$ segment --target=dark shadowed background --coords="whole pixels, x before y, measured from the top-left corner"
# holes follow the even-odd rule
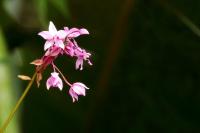
[[[200,0],[28,0],[1,0],[0,5],[0,96],[0,123],[1,125],[14,106],[28,82],[17,79],[17,74],[25,74],[31,76],[34,72],[35,68],[29,63],[35,59],[39,58],[44,54],[43,47],[45,41],[36,34],[41,31],[47,30],[49,21],[53,21],[58,30],[65,26],[72,27],[85,28],[89,30],[90,36],[82,36],[76,39],[79,45],[92,53],[92,61],[94,65],[91,67],[86,64],[83,71],[75,71],[75,60],[67,57],[61,57],[56,60],[56,63],[66,76],[73,82],[80,81],[86,84],[90,89],[85,97],[81,97],[77,103],[72,103],[72,100],[68,94],[68,89],[67,85],[62,92],[56,89],[47,90],[45,85],[51,71],[49,68],[45,71],[43,79],[39,88],[34,84],[19,110],[15,118],[9,126],[7,132],[10,133],[66,133],[70,132],[77,133],[165,133],[196,133],[200,132],[200,30],[197,28],[200,27]]]

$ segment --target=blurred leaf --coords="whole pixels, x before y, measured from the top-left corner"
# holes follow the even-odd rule
[[[4,0],[2,4],[3,4],[3,7],[5,11],[12,19],[16,21],[20,21],[20,16],[21,10],[23,3],[23,1],[21,0]]]
[[[2,59],[6,58],[7,54],[6,45],[5,46],[6,42],[5,44],[5,39],[3,35],[3,33],[1,29],[1,26],[0,28],[0,59]]]
[[[70,17],[69,13],[69,9],[68,2],[65,0],[50,0],[50,1],[57,10],[60,11],[60,12],[64,17],[69,18]]]
[[[48,24],[47,15],[47,0],[36,0],[35,3],[36,1],[35,5],[36,3],[36,9],[38,14],[38,18],[42,26],[44,27]]]
[[[5,62],[0,62],[0,74],[1,72],[0,79],[0,86],[1,84],[0,91],[0,125],[1,127],[3,123],[8,116],[8,115],[13,107],[14,104],[16,100],[15,97],[16,99],[17,90],[13,90],[13,86],[17,87],[16,86],[12,79],[13,72],[11,68],[11,63]],[[6,42],[1,27],[0,28],[0,60],[10,60],[10,57],[6,48]],[[19,133],[19,123],[18,118],[16,115],[10,124],[8,128],[7,127],[6,133]]]

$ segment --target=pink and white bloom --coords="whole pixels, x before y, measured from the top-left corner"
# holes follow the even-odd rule
[[[85,96],[86,94],[86,89],[89,89],[87,86],[82,83],[78,82],[77,82],[75,83],[71,86],[71,87],[69,91],[69,93],[72,98],[73,102],[78,101],[78,96],[80,95]]]
[[[39,35],[46,40],[44,47],[45,53],[40,59],[37,59],[30,63],[36,66],[36,81],[39,88],[40,82],[42,79],[42,74],[50,64],[55,72],[52,72],[50,77],[48,78],[46,82],[46,86],[48,90],[52,87],[56,87],[60,89],[61,91],[63,88],[63,83],[60,77],[59,78],[59,73],[60,73],[63,79],[64,83],[71,87],[70,88],[68,93],[72,98],[73,102],[78,101],[78,97],[81,96],[85,96],[86,94],[86,89],[90,89],[87,86],[82,83],[78,82],[71,84],[64,76],[57,66],[53,62],[60,56],[65,54],[71,57],[75,57],[77,58],[75,66],[76,69],[82,70],[84,61],[87,61],[89,65],[92,65],[89,58],[90,58],[91,54],[85,50],[79,47],[76,41],[75,42],[75,38],[81,35],[84,35],[89,34],[88,30],[84,28],[74,28],[68,29],[70,28],[66,27],[65,26],[63,30],[57,30],[54,24],[50,20],[48,31],[43,31],[37,34]],[[28,81],[28,78],[26,77],[23,79],[27,78]]]
[[[92,65],[91,60],[90,62],[89,58],[91,55],[91,54],[87,52],[83,49],[79,48],[78,47],[75,51],[76,57],[77,55],[76,65],[76,69],[84,70],[83,69],[83,62],[84,60],[88,61],[88,64],[91,65]]]
[[[53,46],[54,45],[63,49],[64,49],[64,45],[63,41],[64,41],[67,34],[66,33],[64,30],[59,30],[58,32],[54,24],[52,24],[54,23],[50,21],[49,26],[49,31],[43,31],[37,34],[39,35],[45,39],[46,41],[45,45],[44,46],[44,50],[46,50]]]
[[[54,73],[51,73],[51,77],[49,77],[46,83],[46,86],[49,91],[50,86],[51,87],[58,87],[61,91],[63,87],[63,83],[61,79],[58,75],[60,75],[56,72],[52,72]]]

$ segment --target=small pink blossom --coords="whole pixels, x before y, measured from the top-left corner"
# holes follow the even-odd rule
[[[55,72],[53,72],[52,74],[51,72],[51,77],[49,77],[46,83],[46,86],[49,91],[50,86],[51,87],[58,87],[61,91],[63,87],[63,83],[59,76],[58,77],[59,74]]]
[[[80,95],[85,96],[86,94],[85,90],[88,89],[90,89],[82,83],[78,82],[77,82],[75,83],[71,86],[71,87],[69,91],[69,93],[72,98],[73,102],[78,101],[78,96]]]
[[[90,62],[89,58],[91,55],[91,54],[87,52],[83,49],[79,48],[78,47],[75,51],[76,57],[77,57],[76,64],[76,69],[84,70],[83,69],[83,62],[84,60],[88,61],[88,64],[91,65],[92,65],[91,60]]]
[[[45,39],[46,41],[45,45],[44,46],[44,50],[46,50],[53,46],[54,45],[63,49],[64,49],[64,44],[63,42],[66,36],[66,34],[64,30],[59,30],[58,32],[54,24],[52,24],[54,23],[50,21],[49,26],[49,31],[43,31],[37,34],[39,35]]]

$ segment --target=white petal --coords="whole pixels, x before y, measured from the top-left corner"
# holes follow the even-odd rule
[[[56,78],[60,76],[57,76],[60,74],[56,72],[52,72],[51,75]]]
[[[49,82],[50,79],[49,78],[46,82],[47,91],[48,89],[49,91],[50,86],[51,86]]]
[[[58,83],[58,87],[61,91],[63,88],[63,83],[61,79],[59,78],[61,77],[57,77]]]
[[[82,95],[85,96],[85,88],[83,87],[78,86],[74,86],[73,88],[74,92],[78,95]]]
[[[58,35],[59,39],[65,39],[65,38],[67,35],[65,31],[64,30],[60,30],[57,32],[57,37]]]
[[[89,89],[86,85],[80,82],[76,82],[75,84],[79,85],[87,89]]]
[[[59,85],[57,85],[60,90],[64,89],[63,88],[63,84],[62,81],[57,84]]]
[[[49,31],[43,31],[37,34],[39,35],[45,39],[48,40],[52,39],[53,37],[50,33]]]
[[[49,31],[52,36],[56,35],[57,34],[57,30],[55,26],[51,20],[49,26]]]
[[[83,28],[81,29],[80,30],[80,34],[89,34],[88,30]]]
[[[51,40],[50,41],[46,41],[45,45],[44,46],[44,50],[46,50],[52,46],[54,42]]]
[[[56,46],[57,46],[63,49],[63,51],[65,46],[62,40],[57,40],[56,42]]]

